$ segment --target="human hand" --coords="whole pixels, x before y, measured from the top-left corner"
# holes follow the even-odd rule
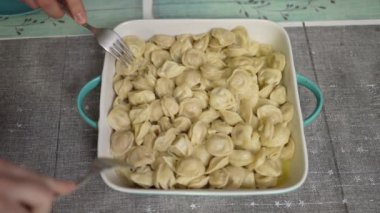
[[[68,181],[60,181],[33,173],[3,160],[0,160],[0,212],[29,213],[27,212],[38,213],[49,213],[54,199],[61,195],[67,194],[73,191],[76,187],[75,183]]]
[[[82,0],[22,0],[32,8],[39,8],[39,7],[50,16],[54,18],[60,18],[64,16],[65,12],[62,8],[62,4],[64,4],[68,9],[70,13],[74,19],[78,24],[84,24],[87,22],[87,18],[85,9]]]

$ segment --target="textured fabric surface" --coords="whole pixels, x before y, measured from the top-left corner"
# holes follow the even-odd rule
[[[379,75],[380,59],[380,26],[357,26],[350,27],[287,28],[290,36],[297,70],[319,84],[325,95],[325,104],[321,116],[310,126],[305,129],[309,158],[309,173],[305,184],[298,190],[287,194],[270,196],[216,197],[182,196],[146,196],[126,194],[114,191],[105,185],[99,177],[95,177],[85,186],[71,195],[55,201],[53,212],[251,212],[255,211],[264,212],[378,212],[380,208],[380,120],[380,79]],[[96,155],[97,131],[86,125],[80,118],[76,109],[76,97],[80,89],[86,82],[100,74],[102,69],[103,53],[91,37],[60,38],[0,41],[0,97],[0,158],[7,159],[47,175],[74,180],[87,170],[90,163]],[[98,117],[99,91],[94,91],[86,101],[86,110],[92,118]],[[310,92],[301,88],[300,93],[302,109],[305,116],[312,111],[315,101]]]

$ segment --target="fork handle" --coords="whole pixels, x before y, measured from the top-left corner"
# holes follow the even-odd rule
[[[86,28],[94,34],[96,34],[99,30],[95,27],[94,27],[91,25],[87,23],[81,25]]]

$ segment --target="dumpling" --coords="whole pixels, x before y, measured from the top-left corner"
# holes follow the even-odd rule
[[[202,176],[205,172],[205,168],[202,162],[202,161],[197,158],[193,157],[188,157],[181,159],[177,164],[176,169],[176,173],[181,176],[192,178],[196,178]]]
[[[189,132],[189,136],[193,145],[198,145],[202,143],[206,136],[207,132],[208,126],[205,122],[201,121],[196,121],[191,127]]]
[[[283,118],[282,113],[280,109],[274,106],[270,105],[263,105],[257,109],[257,115],[260,120],[263,120],[271,122],[272,124],[276,124],[282,122]]]
[[[174,87],[174,83],[171,79],[165,78],[159,78],[156,83],[155,87],[155,91],[157,95],[157,96],[161,97],[166,96],[171,96],[173,93]]]
[[[254,131],[251,136],[250,139],[250,140],[244,142],[241,146],[241,148],[252,152],[255,153],[259,150],[260,150],[261,146],[260,137],[259,133]]]
[[[225,64],[224,59],[226,59],[226,55],[222,52],[219,50],[215,51],[210,49],[207,49],[205,53],[205,63],[211,64],[217,68],[221,69],[225,67],[226,67],[226,62]]]
[[[280,83],[282,76],[281,70],[269,68],[266,68],[261,70],[258,73],[258,81],[260,86],[261,86],[272,84],[277,85]]]
[[[201,104],[197,98],[187,98],[180,103],[179,108],[179,114],[180,116],[184,116],[189,118],[192,120],[193,120],[199,116],[202,112],[202,108]]]
[[[134,135],[131,131],[127,131],[123,130],[125,131],[117,131],[112,133],[111,140],[110,148],[112,152],[115,157],[119,157],[124,155],[130,150],[134,143]]]
[[[154,76],[151,76],[155,79],[149,79],[145,77],[147,76],[137,76],[132,82],[133,88],[137,90],[153,90],[154,85],[156,80]],[[153,81],[153,82],[150,81],[154,80]]]
[[[174,174],[174,173],[166,163],[160,163],[155,170],[153,176],[154,174],[154,186],[157,188],[168,189],[173,189],[176,182],[176,180]]]
[[[154,142],[157,136],[156,133],[155,133],[151,130],[144,136],[142,145],[147,149],[151,150],[153,153],[153,148]]]
[[[165,62],[172,59],[168,51],[164,50],[153,50],[151,54],[151,60],[154,66],[157,67],[157,68],[162,66],[164,62]]]
[[[288,143],[283,147],[281,152],[280,157],[283,160],[290,160],[292,157],[293,159],[295,147],[294,140],[290,136]]]
[[[222,28],[215,28],[211,30],[211,36],[215,39],[214,41],[218,44],[216,47],[224,47],[235,43],[236,41],[236,39],[235,34],[230,31],[227,30]],[[211,47],[215,47],[215,45],[214,46],[210,44]]]
[[[153,186],[153,173],[149,166],[145,166],[143,167],[137,168],[135,172],[134,172],[130,175],[130,179],[135,183],[144,188],[151,188],[149,187]]]
[[[272,68],[277,69],[281,71],[283,71],[285,67],[286,63],[286,60],[285,55],[284,55],[280,53],[273,53],[272,55],[268,56],[268,65]]]
[[[275,102],[271,100],[262,98],[259,98],[259,99],[256,105],[254,106],[253,111],[256,112],[258,108],[259,108],[265,105],[270,105],[275,107],[279,107],[279,105]]]
[[[244,168],[240,167],[233,166],[229,166],[225,168],[227,170],[229,178],[226,188],[232,189],[236,189],[240,188],[247,174],[247,172]]]
[[[253,162],[254,158],[253,154],[249,151],[245,150],[233,150],[231,154],[229,156],[229,163],[234,166],[240,167],[248,165]]]
[[[265,162],[266,158],[266,148],[263,148],[259,150],[254,156],[254,161],[246,167],[247,169],[251,171],[254,170],[260,166]]]
[[[115,107],[117,108],[113,108],[108,115],[107,120],[107,121],[111,128],[116,130],[117,131],[130,129],[130,124],[131,124],[128,112],[119,107]]]
[[[241,188],[246,189],[254,189],[255,187],[255,177],[253,172],[246,171],[246,175],[241,185]]]
[[[259,52],[260,48],[260,44],[254,41],[250,41],[249,43],[248,50],[250,56],[257,56]]]
[[[266,159],[264,163],[259,166],[255,169],[256,173],[257,173],[264,176],[272,176],[277,177],[281,175],[282,171],[282,165],[280,160],[270,160]]]
[[[287,100],[286,89],[284,86],[280,85],[279,85],[271,92],[270,96],[270,100],[272,100],[276,102],[280,105],[284,104],[286,101]]]
[[[118,107],[124,110],[125,111],[129,112],[131,107],[130,104],[129,104],[122,98],[118,96],[117,96],[113,102],[112,107],[114,108]]]
[[[152,164],[152,168],[155,170],[157,169],[160,164],[165,164],[173,171],[175,171],[175,166],[178,159],[178,158],[169,154],[165,153],[159,153],[157,157],[156,156],[156,161]]]
[[[173,153],[174,154],[179,157],[185,157],[190,156],[193,152],[193,147],[187,135],[185,134],[180,134],[180,136],[179,134],[170,148],[169,147],[169,152]]]
[[[203,176],[196,178],[190,181],[187,186],[188,186],[188,188],[194,189],[198,189],[202,188],[207,185],[209,178],[208,176]]]
[[[270,149],[268,146],[265,150],[266,154],[266,158],[270,160],[276,160],[280,158],[282,152],[283,146],[280,146],[276,147],[271,147]]]
[[[122,79],[121,79],[115,82],[114,83],[114,87],[113,87],[115,92],[118,96],[122,98],[126,98],[127,97],[129,92],[131,91],[133,86],[130,80],[126,78]]]
[[[182,64],[187,67],[193,68],[197,68],[203,64],[204,60],[204,53],[200,50],[191,48],[191,49],[186,50],[182,56]]]
[[[130,120],[131,120],[133,124],[135,124],[142,123],[148,120],[151,116],[152,109],[150,105],[146,104],[142,104],[144,105],[139,105],[132,108],[129,113]]]
[[[158,76],[168,78],[173,78],[178,76],[183,73],[186,68],[187,67],[178,64],[178,63],[171,61],[167,60],[169,61],[165,61],[161,68],[157,70],[157,72]]]
[[[210,160],[212,156],[207,150],[205,146],[205,145],[202,144],[194,147],[194,151],[192,155],[192,156],[197,158],[200,159],[203,164],[203,165],[207,166],[208,165]]]
[[[176,182],[177,185],[175,186],[178,188],[187,188],[187,187],[191,181],[195,179],[194,177],[180,176],[177,175]]]
[[[147,59],[150,59],[151,58],[151,54],[154,50],[158,50],[161,48],[159,47],[153,43],[151,42],[147,42],[145,45],[145,50],[143,54],[143,57]]]
[[[158,34],[156,35],[154,35],[150,40],[156,44],[159,47],[163,49],[169,49],[171,47],[175,40],[175,37],[170,35]]]
[[[184,52],[192,47],[191,39],[190,38],[186,38],[178,39],[177,37],[177,39],[170,48],[170,54],[174,61],[179,62],[180,62],[182,56]]]
[[[245,124],[239,123],[241,124],[237,124],[233,129],[231,135],[233,141],[236,146],[241,147],[245,144],[249,144],[251,141],[251,136],[253,131],[252,126]]]
[[[224,50],[224,54],[225,53],[227,57],[237,57],[245,55],[248,55],[249,53],[247,48],[244,48],[240,46],[236,45],[232,45],[228,47]]]
[[[261,120],[258,129],[259,133],[260,131],[261,140],[262,142],[265,138],[267,140],[271,140],[273,138],[274,132],[274,124],[270,121],[265,120]]]
[[[250,65],[254,64],[254,58],[247,56],[240,56],[238,57],[227,58],[226,60],[227,66],[233,69],[241,67],[241,66]]]
[[[274,126],[274,130],[273,137],[270,139],[269,139],[265,137],[261,140],[262,145],[268,147],[276,147],[285,145],[289,140],[290,134],[291,133],[289,129],[286,127],[284,127],[280,124]]]
[[[264,176],[257,173],[255,175],[255,179],[257,188],[262,189],[270,188],[276,186],[278,181],[278,177],[268,176]]]
[[[231,30],[235,35],[236,41],[236,45],[237,45],[243,48],[248,48],[250,40],[248,33],[245,27],[241,26],[238,26]]]
[[[270,55],[273,51],[273,49],[271,45],[270,44],[260,43],[259,46],[259,50],[257,56],[265,56]]]
[[[241,117],[246,123],[250,124],[252,121],[254,115],[253,114],[253,107],[256,103],[253,102],[256,100],[248,99],[241,99],[240,102],[240,113]]]
[[[132,147],[130,151],[127,154],[126,161],[129,165],[130,164],[136,168],[150,164],[151,164],[155,161],[154,156],[151,150],[147,149],[143,146],[134,146],[136,147]]]
[[[154,143],[154,147],[153,148],[158,151],[163,152],[167,151],[171,144],[172,144],[176,137],[176,132],[175,128],[170,128],[163,134],[157,137]]]
[[[272,92],[275,86],[274,84],[269,84],[264,86],[260,89],[259,93],[259,97],[262,98],[268,98],[269,96]]]
[[[218,120],[213,121],[209,130],[209,134],[220,133],[222,133],[228,135],[232,133],[233,128],[232,126],[223,121],[218,119]]]
[[[229,157],[227,156],[223,156],[221,157],[216,157],[212,158],[209,164],[208,169],[207,168],[206,174],[209,174],[217,170],[221,169],[229,164]]]
[[[189,118],[182,116],[178,116],[180,117],[176,117],[173,121],[173,126],[177,131],[177,132],[181,133],[179,132],[185,132],[189,130],[191,125],[191,120]]]
[[[181,85],[179,86],[174,89],[174,93],[173,95],[177,100],[181,102],[182,100],[183,102],[184,99],[191,98],[193,94],[192,95],[192,91],[190,87],[186,85]]]
[[[235,98],[231,92],[228,89],[220,87],[216,87],[218,88],[214,88],[210,93],[210,98],[209,102],[210,106],[217,110],[235,110],[237,107],[237,102]]]
[[[225,72],[225,70],[224,69],[219,67],[215,64],[208,62],[204,64],[200,67],[201,73],[203,78],[214,81],[218,80],[222,78]]]
[[[202,121],[206,123],[210,123],[219,118],[220,114],[215,110],[211,108],[209,109],[204,111],[199,115],[198,120]]]
[[[232,153],[234,146],[232,141],[230,137],[227,135],[221,133],[217,133],[207,138],[206,143],[206,148],[208,152],[214,156],[218,157],[230,155]]]
[[[227,170],[225,169],[221,169],[216,171],[215,171],[210,174],[209,177],[209,183],[211,187],[218,188],[225,188],[228,182],[229,178],[229,174]]]
[[[130,92],[128,96],[128,100],[130,104],[135,105],[144,104],[152,102],[154,99],[155,101],[155,96],[153,92],[149,90],[145,90],[141,91],[136,91]]]
[[[160,128],[160,130],[164,132],[173,127],[173,126],[169,118],[165,116],[162,117],[158,120],[158,124]]]
[[[200,34],[193,36],[193,40],[194,40],[193,44],[193,48],[196,49],[203,51],[205,51],[207,48],[209,43],[210,37],[211,36],[207,33],[203,33],[201,34]]]
[[[242,98],[248,98],[251,93],[253,88],[251,74],[246,71],[239,69],[235,69],[232,74],[228,79],[227,81],[228,87],[231,91],[239,97]]]
[[[175,115],[179,112],[179,108],[178,104],[175,99],[176,98],[166,96],[162,98],[161,99],[161,104],[162,110],[165,116],[167,116],[173,119]]]
[[[134,127],[134,129],[135,141],[137,145],[141,145],[143,142],[144,137],[146,136],[150,129],[151,125],[149,121],[147,121],[145,122],[140,124],[136,124]]]
[[[186,85],[191,88],[199,84],[200,84],[201,76],[200,72],[198,70],[192,69],[187,69],[180,75],[176,77],[175,82],[177,86],[184,85]]]
[[[145,41],[138,37],[133,35],[130,35],[125,37],[124,36],[123,40],[128,46],[131,51],[132,51],[133,55],[137,58],[142,57],[145,50]]]
[[[150,115],[149,120],[152,121],[157,121],[163,116],[163,112],[161,106],[160,100],[154,100],[150,105],[151,112]]]
[[[208,107],[209,97],[205,91],[201,90],[193,90],[192,95],[193,93],[193,97],[198,99],[200,104],[201,104],[203,110],[204,109]]]
[[[293,105],[289,103],[286,103],[280,107],[281,113],[282,111],[283,119],[283,123],[285,126],[288,125],[288,124],[292,119],[294,115],[294,110]]]
[[[239,114],[235,112],[226,110],[219,110],[220,113],[223,120],[230,125],[232,125],[232,126],[237,124],[238,123],[243,121]]]

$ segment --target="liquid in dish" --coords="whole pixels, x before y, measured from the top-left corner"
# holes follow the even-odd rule
[[[251,41],[244,27],[237,27],[231,30],[215,28],[206,33],[195,35],[186,34],[174,36],[166,35],[156,35],[147,41],[134,36],[128,36],[124,38],[136,57],[136,61],[129,67],[117,62],[114,80],[114,90],[117,95],[108,116],[108,123],[115,130],[112,135],[110,145],[114,156],[134,165],[137,169],[133,171],[121,170],[120,173],[132,184],[146,188],[154,187],[163,189],[182,188],[268,188],[276,186],[279,178],[282,174],[282,161],[291,159],[295,149],[290,126],[294,111],[292,104],[287,101],[286,89],[281,82],[286,59],[284,55],[272,49],[270,45]]]

